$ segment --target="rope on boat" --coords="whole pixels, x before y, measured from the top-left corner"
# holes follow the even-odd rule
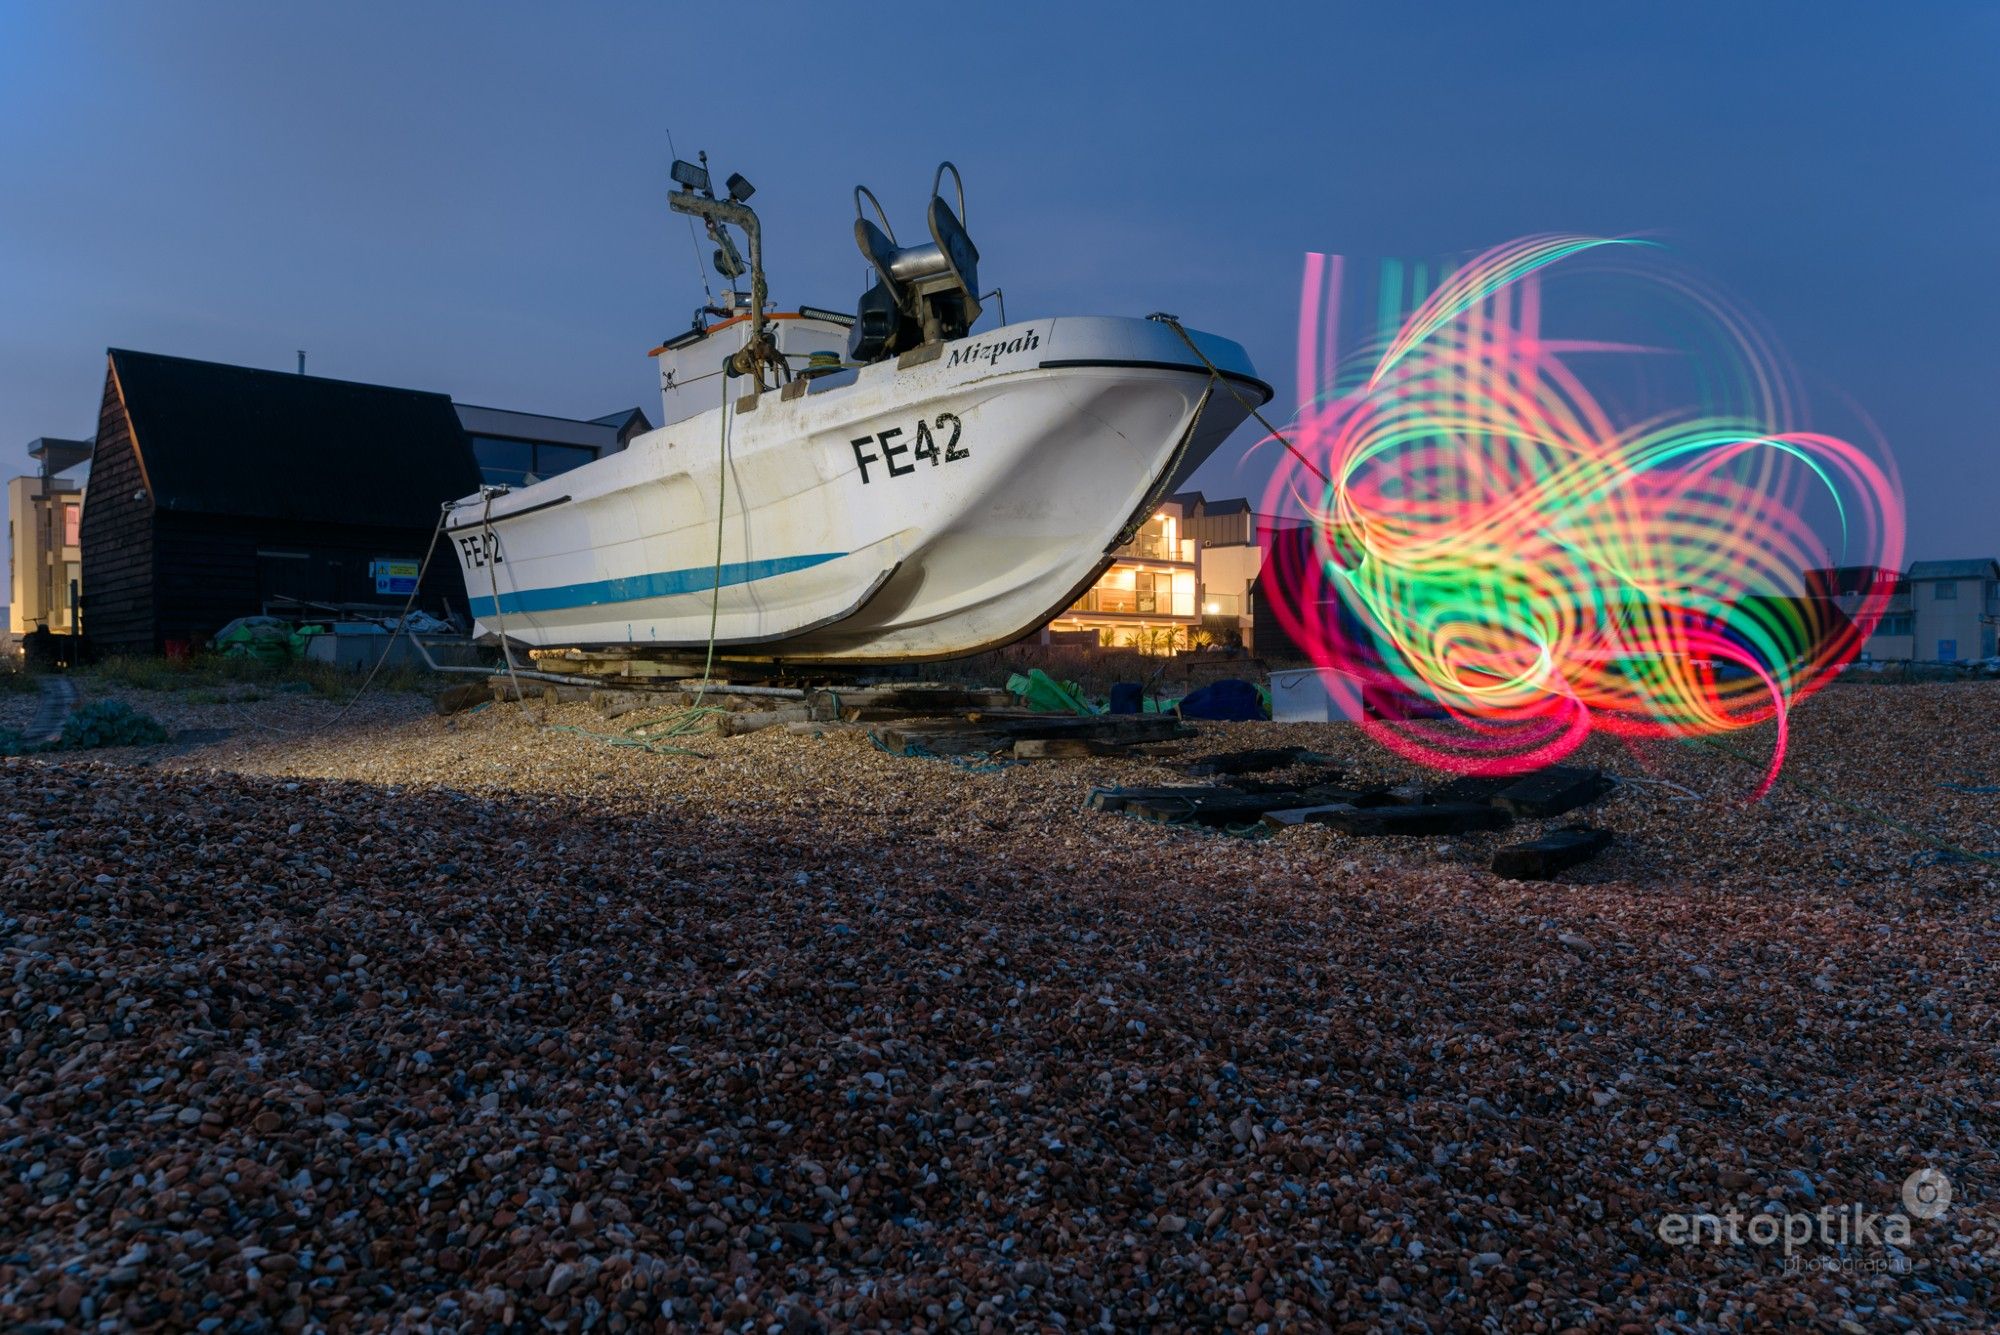
[[[309,729],[296,729],[280,727],[246,717],[246,721],[263,730],[290,736],[302,736],[308,739],[316,738],[333,727],[367,692],[392,651],[398,637],[405,633],[409,616],[419,595],[438,541],[450,512],[449,504],[440,508],[440,514],[411,593],[381,654],[357,690],[332,717]]]
[[[545,731],[569,733],[594,738],[613,746],[641,749],[651,754],[686,756],[701,759],[710,759],[706,753],[671,744],[670,739],[684,737],[692,733],[707,716],[730,712],[717,707],[691,707],[668,719],[636,725],[620,734],[605,733],[568,725],[546,725]],[[648,729],[664,727],[667,731],[651,736],[644,736]]]
[[[333,717],[311,731],[310,736],[317,736],[335,725],[368,690],[390,655],[398,638],[405,633],[409,616],[420,594],[425,576],[450,513],[449,506],[441,506],[439,516],[410,595],[382,652],[357,691]]]
[[[707,268],[703,261],[700,244],[696,231],[692,215],[686,215],[686,219],[699,282],[703,288],[705,303],[709,306],[714,306],[714,296],[708,280]],[[670,127],[666,127],[666,136],[670,153],[674,159],[678,161],[678,153],[673,140]],[[699,312],[696,320],[700,319]]]
[[[525,705],[525,697],[522,692],[507,639],[497,586],[497,555],[498,547],[490,526],[491,501],[496,493],[490,489],[485,491],[482,521],[485,564],[488,570],[496,624],[499,634],[503,660],[517,701]],[[547,723],[546,709],[541,722]]]
[[[650,754],[710,759],[705,753],[670,744],[667,739],[684,737],[694,732],[706,718],[731,711],[701,703],[713,680],[712,673],[717,636],[726,508],[730,413],[728,377],[724,376],[719,438],[717,535],[712,575],[711,612],[703,674],[691,705],[666,719],[643,723],[616,735],[568,725],[543,724],[543,730],[590,737],[613,746],[642,749]],[[664,728],[665,732],[649,737],[639,735],[652,728]]]
[[[1209,371],[1212,379],[1222,385],[1272,437],[1287,449],[1302,465],[1323,482],[1332,485],[1332,481],[1323,470],[1293,445],[1287,437],[1262,414],[1260,405],[1251,403],[1198,346],[1176,317],[1160,312],[1153,317],[1174,330]]]
[[[729,449],[730,403],[725,375],[720,416],[717,537],[712,577],[711,612],[703,675],[690,706],[668,719],[639,725],[619,735],[570,726],[549,724],[545,712],[540,724],[545,731],[570,733],[595,738],[615,746],[640,748],[650,753],[708,758],[703,753],[663,743],[665,739],[684,736],[694,731],[706,717],[729,711],[700,704],[711,684],[718,624]],[[306,734],[315,737],[333,727],[367,693],[406,627],[451,511],[449,506],[442,506],[417,578],[388,642],[362,684],[336,714]],[[491,526],[491,503],[497,492],[486,491],[481,523],[486,550],[489,585],[504,664],[517,701],[526,704],[509,645],[497,585],[496,543]],[[638,735],[653,727],[665,727],[667,731],[649,739]]]
[[[703,677],[697,689],[692,708],[698,708],[711,680],[719,612],[720,580],[723,554],[729,448],[730,405],[728,378],[724,375],[720,414],[718,482],[718,512],[715,554],[712,575],[711,612]]]
[[[865,733],[874,749],[885,754],[909,758],[922,758],[942,760],[969,774],[992,773],[1010,768],[1023,763],[1014,759],[998,757],[989,752],[977,752],[966,755],[940,753],[918,741],[907,741],[900,750],[888,746],[873,728]]]

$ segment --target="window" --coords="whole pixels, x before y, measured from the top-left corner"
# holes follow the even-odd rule
[[[1955,600],[1958,596],[1958,587],[1956,581],[1940,581],[1935,585],[1934,600]]]
[[[1189,617],[1195,614],[1193,573],[1140,570],[1119,566],[1110,571],[1069,610],[1080,613],[1104,613],[1149,616],[1159,615]]]
[[[80,504],[65,504],[62,508],[63,532],[63,546],[74,547],[80,545]]]
[[[593,447],[482,436],[473,436],[472,443],[483,481],[490,484],[523,485],[530,481],[554,476],[593,461],[598,455]]]
[[[534,447],[531,442],[481,437],[473,437],[474,452],[481,471],[482,481],[489,483],[520,485],[533,467]]]
[[[1880,621],[1877,633],[1886,636],[1906,636],[1913,633],[1913,617],[1911,613],[1885,615]]]
[[[536,445],[535,473],[542,477],[553,476],[593,461],[598,455],[592,447],[550,444],[545,443]]]

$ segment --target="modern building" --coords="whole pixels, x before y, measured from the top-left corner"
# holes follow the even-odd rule
[[[1992,658],[1996,653],[1996,623],[2000,623],[2000,564],[1990,557],[1969,559],[1915,562],[1906,573],[1913,660],[1945,662]]]
[[[36,475],[11,478],[6,486],[10,567],[10,599],[6,629],[17,636],[43,626],[60,635],[72,631],[70,587],[81,579],[80,517],[86,480],[75,474],[87,472],[93,442],[45,437],[31,443],[28,454],[40,464]]]
[[[477,490],[480,472],[450,398],[438,394],[113,349],[108,358],[90,485],[80,520],[84,634],[99,651],[155,652],[175,644],[197,646],[236,617],[270,611],[399,610],[435,532],[442,503]],[[418,596],[420,606],[441,613],[465,601],[457,561],[433,560]]]
[[[1264,566],[1264,535],[1304,527],[1296,522],[1258,514],[1246,498],[1211,500],[1197,490],[1170,498],[1183,509],[1183,532],[1199,544],[1201,581],[1200,598],[1203,625],[1218,642],[1233,641],[1257,652],[1253,589]]]
[[[1113,565],[1084,596],[1048,625],[1042,639],[1050,643],[1079,640],[1103,647],[1136,648],[1146,652],[1174,653],[1206,645],[1237,645],[1257,651],[1252,591],[1264,566],[1263,535],[1293,526],[1256,513],[1247,499],[1210,500],[1196,490],[1168,497],[1129,543],[1117,551]]]
[[[1181,532],[1182,510],[1178,501],[1168,500],[1115,555],[1114,563],[1076,603],[1049,623],[1043,636],[1047,643],[1093,637],[1100,647],[1134,648],[1151,653],[1170,653],[1189,648],[1201,621],[1198,602],[1199,568],[1198,544]]]
[[[1808,594],[1830,599],[1850,617],[1870,598],[1887,598],[1881,618],[1862,649],[1866,657],[1877,662],[1955,662],[1996,656],[1996,627],[2000,625],[2000,563],[1990,558],[1914,562],[1906,574],[1874,567],[1845,567],[1808,572]]]
[[[458,418],[470,441],[483,483],[515,486],[556,475],[624,449],[633,437],[653,428],[642,410],[635,408],[587,421],[455,403]]]

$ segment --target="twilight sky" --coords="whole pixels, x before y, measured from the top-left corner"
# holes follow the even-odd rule
[[[850,234],[852,184],[866,181],[910,234],[940,157],[962,167],[984,283],[1005,287],[1009,315],[1170,312],[1245,343],[1290,410],[1293,330],[1303,252],[1428,259],[1539,231],[1647,234],[1766,320],[1816,395],[1847,395],[1873,415],[1904,472],[1914,558],[2000,554],[2000,456],[1994,430],[2000,375],[2000,7],[1981,3],[1363,4],[1014,4],[932,7],[869,23],[850,6],[125,4],[0,2],[0,476],[26,471],[28,440],[93,432],[107,345],[287,369],[303,347],[316,374],[445,391],[464,401],[586,417],[658,401],[647,349],[685,324],[702,297],[686,223],[666,210],[668,139],[756,182],[775,300],[850,308],[864,283]],[[1238,494],[1259,484],[1219,458],[1197,480],[1213,494]]]

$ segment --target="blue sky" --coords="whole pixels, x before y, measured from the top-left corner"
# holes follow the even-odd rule
[[[963,168],[984,281],[1005,287],[1010,315],[1167,311],[1246,343],[1287,404],[1299,268],[1307,249],[1373,260],[1459,253],[1528,232],[1648,233],[1766,319],[1811,385],[1863,404],[1894,447],[1908,491],[1914,558],[1997,552],[2000,238],[2000,7],[1981,4],[946,5],[865,21],[852,6],[53,4],[0,0],[0,472],[24,471],[30,438],[92,431],[107,345],[289,369],[303,347],[314,373],[442,390],[466,401],[584,416],[658,402],[646,349],[685,324],[701,293],[685,222],[666,211],[668,139],[756,182],[776,299],[848,307],[862,286],[848,191],[865,180],[910,232],[940,157]],[[1218,460],[1198,480],[1215,494],[1255,485]]]

